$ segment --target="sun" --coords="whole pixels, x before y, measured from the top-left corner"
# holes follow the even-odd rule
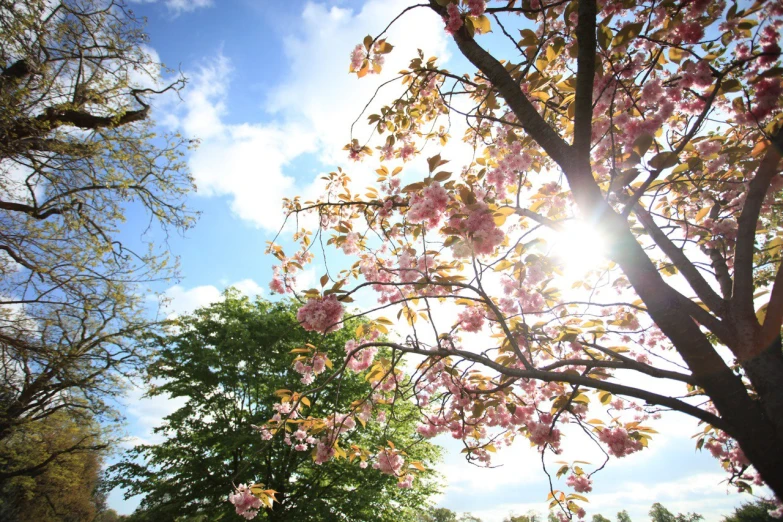
[[[571,282],[584,278],[587,273],[600,267],[606,260],[606,242],[596,228],[583,220],[573,219],[564,223],[560,230],[554,233],[550,243],[551,247],[550,256],[560,262],[563,268],[563,276]]]

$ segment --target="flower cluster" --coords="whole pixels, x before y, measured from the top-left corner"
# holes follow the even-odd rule
[[[588,493],[592,491],[592,482],[590,478],[585,474],[572,474],[567,478],[566,483],[568,486],[573,488],[577,493]]]
[[[422,190],[421,194],[415,194],[411,197],[409,210],[407,216],[408,221],[412,223],[425,223],[425,227],[432,228],[437,227],[446,209],[450,199],[448,194],[444,188],[437,182],[433,182]]]
[[[305,330],[314,331],[325,334],[338,330],[343,327],[341,322],[344,311],[343,305],[338,301],[334,294],[321,298],[313,298],[300,308],[297,314],[297,319]]]
[[[244,484],[240,484],[236,488],[234,493],[229,495],[229,502],[234,505],[237,514],[249,520],[253,519],[258,515],[258,510],[262,507],[262,503],[260,499],[252,494],[250,487]]]
[[[641,450],[643,446],[641,442],[631,437],[624,428],[618,427],[616,428],[606,428],[600,431],[598,435],[599,440],[605,443],[609,448],[609,454],[618,457],[623,457]]]

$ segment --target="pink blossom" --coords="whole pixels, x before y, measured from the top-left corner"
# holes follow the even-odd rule
[[[704,34],[703,26],[700,22],[695,21],[678,24],[674,32],[676,37],[686,43],[693,44],[698,42],[703,38]]]
[[[422,190],[422,194],[415,194],[411,197],[409,210],[407,214],[408,221],[412,223],[426,223],[427,228],[432,228],[437,227],[449,201],[449,196],[445,189],[437,182],[433,182]]]
[[[600,432],[598,436],[600,440],[609,446],[609,454],[619,458],[641,450],[642,446],[641,442],[630,437],[627,431],[622,428],[619,427],[615,428],[606,428]]]
[[[317,375],[321,373],[325,370],[326,360],[324,356],[318,355],[313,360],[313,372]]]
[[[556,428],[551,427],[549,422],[539,422],[531,421],[527,425],[530,441],[536,445],[541,446],[547,444],[556,450],[559,448],[561,432]]]
[[[391,475],[398,475],[403,463],[403,458],[398,454],[390,450],[383,450],[377,454],[377,460],[373,467],[383,473]]]
[[[583,474],[579,475],[572,474],[567,478],[566,483],[568,486],[573,488],[578,493],[588,493],[592,491],[591,479],[587,475]]]
[[[341,246],[342,249],[345,254],[350,255],[355,254],[359,252],[359,248],[358,244],[360,237],[357,233],[352,232],[347,234]]]
[[[492,254],[497,246],[503,241],[504,233],[496,226],[492,213],[485,203],[475,204],[471,210],[465,209],[469,213],[467,218],[456,217],[449,221],[451,225],[466,234],[466,241],[455,245],[454,252],[457,257],[467,257],[471,255],[487,255]]]
[[[351,71],[357,71],[361,68],[366,56],[365,48],[363,44],[357,44],[351,53]]]
[[[463,24],[463,21],[460,14],[458,6],[454,3],[450,3],[447,8],[448,18],[444,17],[444,21],[446,24],[446,32],[452,35],[459,31]]]
[[[485,318],[484,315],[484,310],[479,306],[473,306],[463,309],[458,315],[458,321],[463,330],[470,332],[479,332],[483,326]]]
[[[319,440],[316,446],[316,453],[315,464],[319,465],[330,460],[334,456],[335,452],[333,445],[329,442],[322,439],[323,440]]]
[[[313,298],[307,301],[305,305],[300,308],[297,314],[297,319],[305,330],[323,333],[329,333],[342,328],[341,320],[344,312],[343,306],[333,294],[322,298]]]
[[[467,6],[471,16],[478,17],[484,14],[485,8],[486,8],[486,4],[485,0],[467,0]]]
[[[769,511],[769,515],[773,518],[783,518],[783,502],[776,498],[773,500],[773,504],[777,507],[774,509]]]
[[[261,500],[252,494],[249,485],[241,484],[236,488],[235,493],[229,495],[229,502],[234,505],[237,514],[242,516],[249,520],[257,517],[258,511],[262,506]]]
[[[400,481],[397,484],[399,488],[408,489],[412,488],[412,484],[414,478],[412,474],[406,474],[404,478]]]

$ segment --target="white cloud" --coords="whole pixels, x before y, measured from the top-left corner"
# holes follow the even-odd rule
[[[388,38],[397,45],[389,57],[383,75],[360,80],[347,73],[350,51],[368,32],[377,33],[410,2],[372,0],[358,12],[312,3],[305,5],[296,34],[285,39],[284,46],[289,65],[284,81],[273,89],[264,106],[276,122],[248,122],[230,125],[226,120],[231,72],[230,58],[220,54],[192,75],[194,80],[184,94],[184,115],[176,119],[186,134],[201,139],[202,143],[188,161],[202,196],[229,196],[234,214],[260,228],[276,232],[282,222],[281,199],[303,193],[314,196],[318,189],[308,180],[299,184],[283,171],[294,159],[313,152],[331,169],[339,164],[346,165],[347,158],[342,148],[349,140],[351,123],[380,83],[405,66],[420,46],[428,54],[446,55],[446,39],[441,20],[428,9],[416,9],[407,16],[404,22],[405,30],[422,36],[415,41],[402,35],[402,25],[391,29]],[[163,119],[171,124],[176,120],[169,115]],[[371,172],[369,165],[355,168]]]
[[[178,13],[183,12],[189,12],[201,8],[212,6],[214,1],[210,0],[167,0],[165,3],[169,9]]]
[[[164,292],[165,296],[168,300],[166,308],[166,313],[180,315],[189,313],[199,308],[222,300],[221,290],[212,285],[204,285],[198,286],[188,289],[180,285],[174,285]],[[226,286],[231,286],[235,287],[244,294],[252,298],[263,295],[264,289],[252,279],[244,279]]]
[[[213,4],[213,0],[165,0],[164,3],[170,11],[177,15],[186,12],[191,12],[200,8],[211,7]],[[134,3],[154,3],[159,0],[130,0]]]

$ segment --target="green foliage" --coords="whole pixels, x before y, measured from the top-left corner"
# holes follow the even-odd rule
[[[119,394],[126,376],[145,362],[134,341],[138,333],[156,327],[144,316],[145,298],[138,284],[176,276],[176,266],[158,235],[184,231],[193,225],[195,217],[183,204],[194,183],[182,158],[189,141],[179,136],[157,136],[149,119],[150,102],[157,94],[181,87],[182,81],[160,82],[161,67],[147,53],[142,21],[133,17],[121,0],[28,0],[0,3],[0,349],[0,441],[63,407],[86,420],[118,421],[110,399]],[[148,217],[137,241],[121,227],[129,213]],[[9,462],[10,469],[20,474],[18,463]]]
[[[540,518],[538,514],[534,512],[529,512],[529,513],[522,515],[515,516],[511,515],[505,518],[503,522],[540,522]]]
[[[771,518],[769,511],[776,508],[773,504],[763,500],[759,500],[751,503],[750,502],[744,503],[734,510],[732,514],[724,517],[721,522],[776,522],[778,519]]]
[[[698,522],[704,519],[702,515],[695,513],[689,513],[685,514],[679,513],[675,516],[669,510],[659,503],[654,503],[650,509],[649,514],[653,522]]]
[[[447,508],[437,508],[419,514],[416,522],[482,522],[481,519],[469,513],[464,513],[458,517],[457,513]]]
[[[75,420],[62,410],[40,421],[26,424],[23,429],[17,430],[0,445],[0,468],[5,476],[0,482],[0,520],[23,522],[93,522],[101,500],[95,494],[105,444],[95,436],[96,427],[84,424],[83,419]],[[21,475],[12,474],[20,467],[33,468],[34,472]],[[36,467],[47,460],[52,459],[44,466]]]
[[[607,518],[600,514],[594,514],[592,518],[592,522],[612,522]]]
[[[166,439],[159,445],[138,445],[110,470],[113,485],[124,487],[127,495],[145,494],[134,520],[173,520],[178,517],[190,520],[200,516],[212,521],[224,516],[236,517],[227,499],[232,484],[259,482],[279,493],[273,510],[260,515],[271,520],[327,520],[398,521],[413,520],[435,489],[431,480],[417,480],[413,490],[399,490],[396,479],[343,459],[315,466],[310,452],[296,452],[279,437],[264,442],[251,426],[265,423],[274,414],[273,405],[280,401],[275,391],[287,388],[300,377],[292,370],[293,350],[310,342],[336,362],[345,357],[344,346],[358,322],[326,337],[301,330],[295,316],[296,308],[290,303],[251,302],[230,289],[223,300],[178,321],[178,332],[165,336],[151,336],[148,344],[158,352],[149,370],[152,397],[185,397],[188,403],[167,417],[155,431]],[[365,429],[360,425],[341,443],[341,447],[390,439],[416,460],[432,463],[439,455],[437,448],[416,438],[414,409],[408,404],[397,404],[388,413],[390,424],[368,423]],[[371,388],[360,376],[348,375],[340,383],[308,396],[312,404],[304,414],[321,417],[348,408],[351,402],[366,397]]]

